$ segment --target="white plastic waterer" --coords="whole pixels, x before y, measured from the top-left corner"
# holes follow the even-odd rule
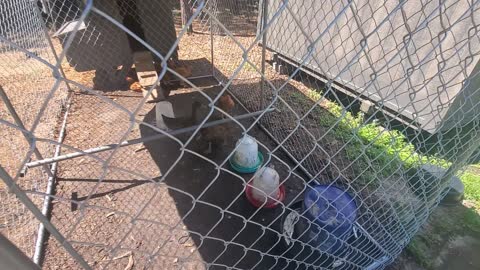
[[[245,135],[244,137],[238,140],[236,144],[238,147],[233,156],[233,162],[242,167],[248,168],[252,168],[258,165],[258,144],[255,139],[248,135]]]
[[[257,172],[254,176],[252,183],[253,188],[252,189],[252,197],[260,203],[271,202],[273,198],[279,198],[279,174],[274,169],[269,167],[265,167]],[[269,199],[267,195],[270,197]]]

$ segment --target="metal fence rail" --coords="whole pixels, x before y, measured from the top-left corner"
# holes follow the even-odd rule
[[[383,269],[399,255],[443,196],[451,178],[478,153],[480,113],[472,100],[478,100],[478,1],[415,2],[349,1],[228,0],[184,1],[192,16],[183,24],[178,4],[171,1],[98,0],[94,1],[11,1],[0,3],[0,86],[3,102],[0,108],[1,141],[0,176],[6,185],[0,186],[2,224],[0,231],[30,257],[46,268],[173,269]],[[259,172],[274,168],[278,175],[275,192],[268,193],[253,184],[260,175],[242,172],[235,159],[243,146],[237,142],[248,134],[258,145]],[[252,199],[255,192],[265,197],[265,201]],[[391,103],[401,104],[392,110]]]

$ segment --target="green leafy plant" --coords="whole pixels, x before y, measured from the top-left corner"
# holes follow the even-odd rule
[[[309,89],[305,92],[296,91],[291,93],[291,97],[298,102],[316,102],[322,104],[322,107],[316,106],[312,112],[320,115],[317,119],[319,125],[325,127],[332,128],[330,133],[337,139],[346,143],[345,150],[346,156],[350,159],[355,160],[355,170],[363,172],[359,177],[370,178],[368,179],[359,179],[362,183],[370,181],[372,179],[371,175],[375,173],[380,174],[380,178],[396,172],[399,168],[408,169],[418,165],[428,163],[442,167],[447,168],[452,164],[438,156],[427,155],[417,152],[414,145],[408,141],[407,137],[398,130],[389,130],[384,128],[376,121],[365,123],[363,112],[355,115],[340,105],[325,98],[322,90]],[[480,176],[467,172],[459,175],[465,185],[465,193],[467,199],[475,201],[477,209],[480,209]],[[367,173],[364,168],[371,166],[371,173]],[[372,161],[368,163],[363,160],[367,158]]]

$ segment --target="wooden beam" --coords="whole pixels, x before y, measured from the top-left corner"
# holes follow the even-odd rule
[[[137,75],[139,82],[142,87],[142,92],[144,96],[146,96],[149,88],[155,85],[158,79],[158,75],[154,65],[152,54],[148,51],[133,52],[133,58]],[[147,102],[152,102],[164,100],[165,98],[159,84],[157,84],[152,92],[148,97]]]

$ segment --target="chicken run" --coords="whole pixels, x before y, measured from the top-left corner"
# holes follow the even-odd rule
[[[329,1],[317,6],[314,1],[232,0],[169,0],[21,1],[7,0],[0,3],[0,58],[3,69],[0,79],[2,137],[10,143],[1,145],[0,168],[3,223],[0,232],[36,263],[47,269],[383,269],[395,260],[446,193],[451,179],[474,156],[478,147],[478,114],[450,122],[442,109],[448,107],[438,85],[444,83],[450,94],[448,102],[460,102],[457,96],[476,94],[466,82],[475,81],[479,42],[470,32],[477,34],[473,9],[461,1],[443,9],[443,4],[422,7],[427,14],[417,13],[413,1],[386,2],[380,1]],[[411,86],[414,113],[386,108],[398,97],[394,90],[371,96],[368,91],[377,90],[385,74],[406,81],[426,70],[435,48],[420,42],[448,33],[458,38],[448,41],[455,52],[440,48],[438,54],[449,55],[431,78],[425,78],[421,86],[394,81],[384,87]],[[418,105],[435,93],[428,113],[440,115],[433,134]],[[450,17],[449,26],[433,27],[444,16]],[[463,69],[456,77],[450,76],[457,65]],[[376,50],[394,44],[391,51]],[[315,21],[315,25],[301,25],[307,20]],[[422,28],[434,33],[426,38]],[[409,57],[425,54],[424,60]],[[457,29],[473,26],[471,32]],[[450,86],[442,76],[451,78]]]

